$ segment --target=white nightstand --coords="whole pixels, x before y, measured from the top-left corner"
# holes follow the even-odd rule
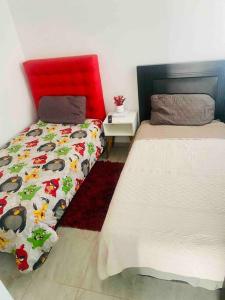
[[[131,141],[133,139],[131,138],[135,135],[137,128],[137,111],[127,111],[129,112],[125,112],[125,114],[120,114],[123,116],[113,116],[113,112],[108,113],[105,120],[104,120],[103,124],[105,136],[107,137],[107,152],[109,153],[114,141],[114,137],[119,136],[126,136],[130,138]],[[112,123],[108,123],[108,115],[112,115]]]

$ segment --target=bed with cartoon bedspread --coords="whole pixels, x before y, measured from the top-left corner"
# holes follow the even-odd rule
[[[56,231],[54,229],[57,223],[62,216],[69,203],[94,164],[101,154],[104,146],[104,137],[102,127],[102,122],[98,120],[87,119],[84,124],[74,125],[50,124],[39,121],[24,131],[1,148],[0,153],[0,252],[7,252],[15,254],[17,267],[22,272],[28,272],[37,269],[45,260],[53,245],[58,239]]]

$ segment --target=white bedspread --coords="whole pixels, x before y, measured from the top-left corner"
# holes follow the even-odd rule
[[[222,287],[225,275],[225,139],[153,139],[151,140],[138,140],[134,142],[116,189],[100,236],[98,269],[100,278],[104,279],[132,267],[152,269],[152,275],[161,278],[168,279],[182,279],[192,284],[210,289],[214,289]]]

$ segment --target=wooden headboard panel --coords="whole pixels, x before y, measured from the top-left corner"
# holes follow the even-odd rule
[[[222,60],[218,61],[199,62],[191,63],[166,64],[158,65],[154,65],[138,66],[137,69],[138,91],[139,97],[139,109],[140,121],[150,119],[150,114],[151,110],[150,99],[151,95],[156,94],[181,94],[202,93],[210,95],[215,100],[216,104],[215,118],[225,122],[225,61]]]

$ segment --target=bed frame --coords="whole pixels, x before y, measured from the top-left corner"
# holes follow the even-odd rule
[[[185,63],[171,64],[153,65],[137,66],[137,73],[138,88],[139,100],[139,112],[140,122],[144,120],[150,119],[151,106],[150,101],[151,94],[176,94],[180,93],[181,94],[202,93],[210,95],[216,102],[215,119],[219,119],[225,123],[225,60],[221,60],[219,61],[211,61],[203,62]]]

